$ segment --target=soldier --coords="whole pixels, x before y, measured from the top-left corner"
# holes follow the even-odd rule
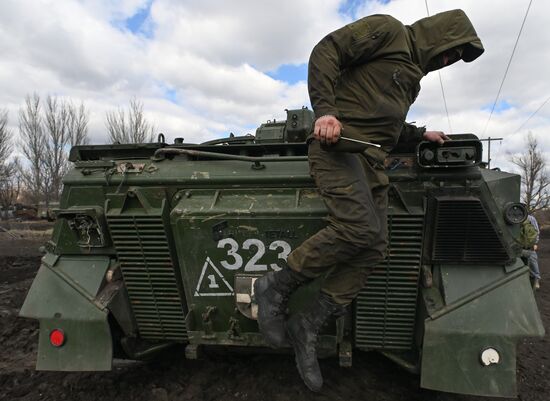
[[[422,19],[407,27],[389,15],[374,15],[359,20],[329,34],[316,45],[309,60],[308,89],[316,119],[313,133],[308,140],[310,172],[329,212],[328,225],[304,242],[289,255],[287,268],[266,275],[254,282],[255,298],[259,308],[258,323],[265,340],[274,347],[284,346],[289,341],[294,348],[298,370],[306,385],[313,391],[319,391],[323,383],[315,348],[318,333],[329,316],[341,316],[362,288],[374,266],[384,259],[387,245],[387,229],[386,225],[388,180],[383,167],[384,158],[399,141],[418,141],[422,139],[442,143],[449,138],[443,133],[404,123],[409,108],[419,94],[421,78],[430,72],[450,65],[459,60],[471,62],[484,52],[483,46],[466,14],[461,10],[452,10]],[[298,287],[322,275],[326,275],[319,296],[307,310],[296,314],[286,321],[287,298]],[[370,143],[364,146],[343,137]]]
[[[535,217],[531,214],[529,214],[526,220],[522,224],[520,232],[520,242],[523,247],[522,256],[527,262],[530,269],[530,275],[534,290],[540,289],[540,283],[541,277],[538,262],[538,257],[537,252],[540,235],[540,231],[538,223]]]

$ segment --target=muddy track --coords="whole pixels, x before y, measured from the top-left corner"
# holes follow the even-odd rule
[[[325,384],[323,394],[316,395],[308,391],[299,378],[291,355],[226,354],[211,350],[199,361],[185,360],[183,348],[176,348],[153,363],[132,363],[117,361],[112,372],[86,373],[39,372],[34,371],[39,325],[34,321],[18,318],[17,314],[40,263],[35,244],[18,243],[22,250],[16,249],[13,241],[0,241],[0,248],[12,255],[0,257],[0,400],[35,400],[108,401],[223,400],[323,400],[432,401],[467,401],[496,400],[492,398],[464,396],[420,390],[418,377],[405,372],[378,354],[354,352],[353,368],[340,368],[335,357],[322,361]],[[545,338],[525,340],[518,348],[518,368],[519,400],[532,401],[547,400],[550,393],[550,345],[548,333]],[[548,280],[537,294],[537,298],[545,326],[550,328],[550,272],[546,267],[550,261],[550,238],[544,238],[539,255],[542,273]]]

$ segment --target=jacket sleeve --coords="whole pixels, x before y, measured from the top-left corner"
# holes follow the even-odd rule
[[[386,35],[381,34],[381,26],[387,22],[385,16],[372,16],[366,17],[333,32],[322,39],[314,48],[309,59],[308,72],[308,89],[311,103],[317,118],[328,114],[338,116],[335,100],[335,86],[342,72],[348,67],[366,62],[374,56],[378,49],[382,47]]]
[[[398,141],[400,143],[415,143],[419,142],[423,140],[423,135],[426,131],[426,127],[418,127],[412,124],[404,123]]]
[[[537,233],[536,242],[538,245],[540,234],[540,229],[538,223],[536,219],[533,215],[528,215],[528,218],[531,223],[534,227]]]

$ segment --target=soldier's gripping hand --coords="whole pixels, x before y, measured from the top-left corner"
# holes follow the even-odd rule
[[[322,143],[325,144],[332,144],[336,143],[339,139],[341,134],[342,129],[342,125],[338,119],[334,116],[330,115],[325,115],[316,119],[314,130],[314,137]]]
[[[441,145],[442,144],[447,140],[451,140],[450,139],[444,132],[438,131],[425,131],[423,135],[423,139],[428,141],[435,142],[436,142]]]

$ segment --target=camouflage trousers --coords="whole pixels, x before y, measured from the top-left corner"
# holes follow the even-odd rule
[[[310,278],[315,278],[325,275],[321,291],[331,296],[336,303],[349,304],[364,286],[369,275],[376,264],[384,259],[387,246],[387,207],[389,182],[382,166],[369,160],[361,153],[328,152],[321,147],[319,142],[315,140],[309,144],[309,158],[310,172],[329,212],[328,225],[305,241],[289,255],[288,263],[291,268]]]

